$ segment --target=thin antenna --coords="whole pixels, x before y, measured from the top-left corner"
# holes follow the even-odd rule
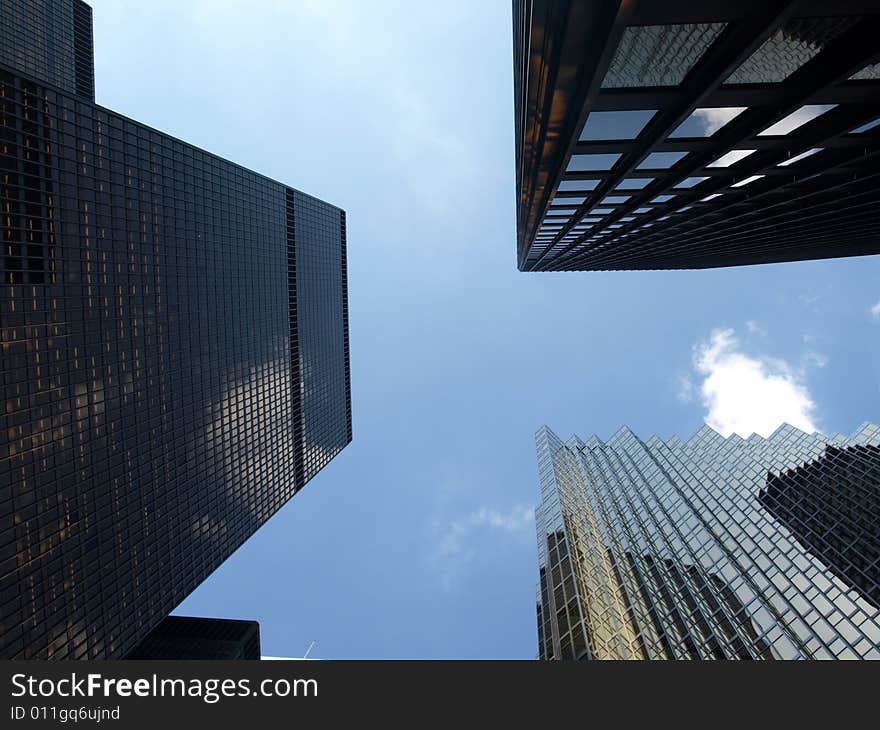
[[[303,659],[307,659],[310,653],[316,642],[314,639],[310,644],[307,650],[304,655]]]

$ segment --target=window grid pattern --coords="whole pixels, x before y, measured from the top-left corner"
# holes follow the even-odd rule
[[[548,30],[559,45],[585,49],[580,60],[541,92],[548,96],[530,101],[527,113],[547,107],[548,118],[572,120],[556,133],[571,142],[561,151],[536,159],[532,169],[518,170],[518,266],[523,271],[550,271],[702,268],[880,253],[880,223],[871,211],[880,203],[880,130],[862,127],[880,117],[876,76],[880,31],[880,7],[866,0],[834,17],[805,16],[779,14],[774,7],[730,13],[721,23],[677,24],[674,9],[648,8],[653,17],[668,11],[669,23],[613,27],[600,37],[594,24],[569,22]],[[778,121],[816,105],[830,110],[784,134],[766,134]],[[613,114],[642,116],[651,119],[636,136],[614,132]],[[627,199],[608,201],[609,195],[639,179],[648,180]],[[591,95],[586,92],[597,73],[602,75],[601,89]],[[583,97],[583,109],[575,125],[576,109],[562,108]],[[649,5],[635,2],[631,9],[634,16]],[[599,116],[606,136],[596,137]],[[606,71],[598,57],[612,56]],[[682,188],[682,181],[700,179],[698,184]]]
[[[261,659],[259,625],[256,621],[178,616],[168,616],[151,631],[125,658],[131,660],[257,660]]]
[[[289,188],[60,90],[0,66],[0,228],[3,240],[0,335],[4,411],[0,416],[0,482],[10,487],[0,495],[0,656],[7,658],[117,658],[123,656],[295,493],[344,444],[327,434],[350,434],[350,394],[337,384],[347,369],[347,337],[342,337],[345,288],[341,210],[294,192],[294,205],[304,205],[293,247],[289,238]],[[290,310],[289,274],[291,250],[304,261],[295,269],[302,316]],[[303,353],[304,386],[293,381],[291,350]],[[295,439],[294,412],[303,413],[304,443]],[[299,457],[310,465],[300,480],[294,468]],[[294,330],[305,340],[300,348],[290,347]],[[322,454],[320,462],[306,453],[309,448]],[[324,367],[334,386],[323,385]]]
[[[676,438],[640,440],[625,426],[605,443],[594,436],[585,443],[575,436],[564,443],[545,426],[536,437],[542,500],[536,512],[540,572],[537,594],[538,656],[545,659],[731,659],[880,658],[880,614],[876,606],[877,570],[880,427],[866,424],[853,437],[810,435],[785,424],[770,437],[723,437],[706,425],[687,441]]]
[[[778,83],[783,81],[818,54],[827,43],[851,28],[857,22],[856,18],[799,18],[788,22],[751,55],[725,82],[731,84]]]
[[[874,445],[858,445],[842,448],[829,446],[821,457],[781,474],[768,476],[767,482],[758,499],[800,542],[832,568],[840,578],[857,589],[874,608],[880,608],[880,448]]]
[[[0,4],[0,65],[26,70],[31,77],[80,96],[94,102],[94,75],[92,42],[92,12],[90,6],[80,0],[3,0]]]
[[[611,65],[602,82],[602,88],[673,86],[680,84],[691,68],[724,27],[723,23],[627,27],[624,32]]]
[[[302,418],[303,477],[306,482],[325,466],[351,439],[350,385],[348,363],[347,286],[345,268],[345,253],[344,216],[339,209],[298,191],[293,191],[295,199],[297,320],[299,333],[298,348]]]

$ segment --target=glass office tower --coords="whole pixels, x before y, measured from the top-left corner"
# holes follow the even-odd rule
[[[675,2],[668,0],[513,0],[517,209],[517,264],[522,271],[692,269],[880,253],[880,183],[880,4],[874,0],[726,0]]]
[[[257,660],[261,659],[259,625],[256,621],[180,616],[168,616],[153,629],[125,658],[131,660]]]
[[[0,5],[0,228],[3,244],[0,326],[4,407],[0,440],[0,658],[115,658],[122,657],[351,440],[345,214],[342,210],[96,105],[92,99],[91,10],[79,0],[4,0]]]
[[[585,442],[574,436],[564,443],[546,426],[536,436],[542,502],[536,512],[540,567],[537,606],[539,658],[548,659],[733,659],[880,658],[880,612],[877,607],[880,534],[880,426],[864,425],[853,437],[811,435],[784,424],[770,438],[721,436],[706,425],[688,440],[639,439],[625,426],[605,443],[594,436]]]

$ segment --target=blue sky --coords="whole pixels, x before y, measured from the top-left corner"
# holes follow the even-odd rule
[[[880,257],[689,272],[523,273],[516,272],[511,23],[508,0],[454,3],[264,2],[90,0],[94,10],[97,102],[347,209],[354,442],[181,605],[179,613],[259,619],[264,655],[301,656],[314,639],[313,656],[325,658],[532,658],[535,654],[536,545],[531,511],[538,498],[533,433],[544,422],[561,435],[608,436],[626,422],[641,436],[689,435],[705,421],[725,432],[768,432],[783,420],[825,432],[852,432],[862,421],[879,419],[880,387]]]

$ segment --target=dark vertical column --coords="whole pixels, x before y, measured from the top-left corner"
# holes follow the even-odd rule
[[[343,327],[345,384],[347,409],[347,438],[349,442],[352,438],[351,389],[350,372],[349,327],[347,273],[347,249],[346,216],[345,211],[340,211],[341,249],[342,284],[342,305]]]
[[[660,645],[657,649],[662,650],[663,658],[669,660],[675,659],[675,652],[665,628],[664,624],[661,620],[655,605],[655,596],[649,589],[649,584],[647,578],[640,570],[634,556],[626,551],[625,556],[631,571],[636,578],[638,588],[644,605],[647,611],[655,632],[659,638]]]
[[[303,436],[302,382],[300,362],[297,304],[296,249],[296,228],[295,195],[292,189],[286,188],[286,210],[289,316],[291,373],[292,413],[295,452],[294,457],[294,487],[297,491],[304,483],[303,447],[304,443]]]
[[[73,7],[74,65],[75,88],[78,95],[93,102],[95,101],[94,74],[93,31],[91,7],[79,0],[75,0]]]

